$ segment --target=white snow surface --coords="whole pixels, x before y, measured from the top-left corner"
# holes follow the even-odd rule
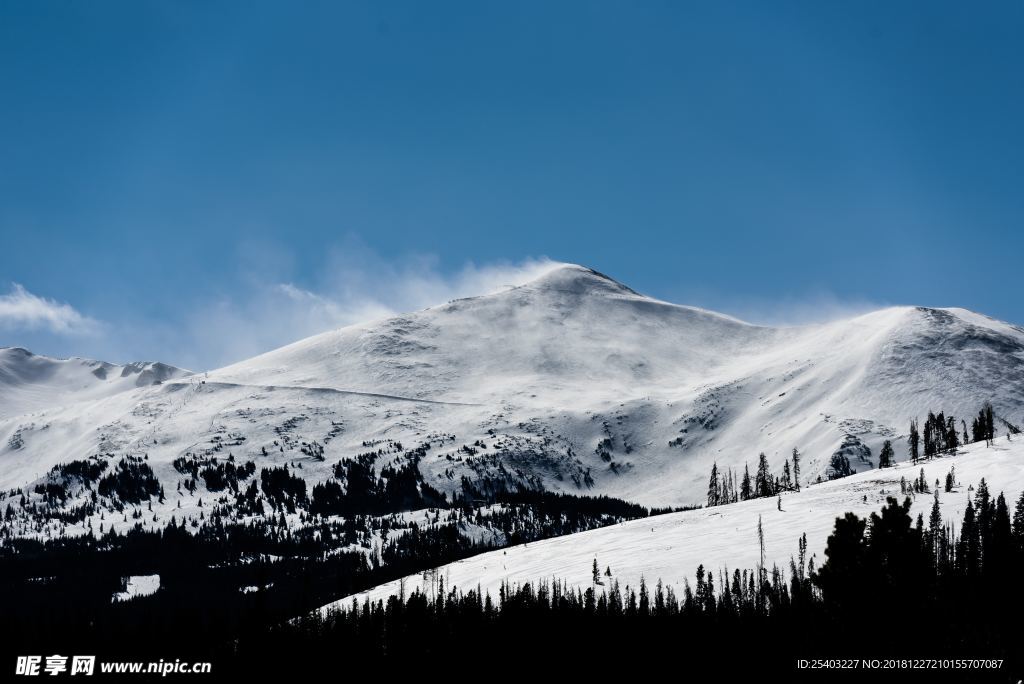
[[[95,400],[137,388],[149,386],[187,375],[188,371],[157,362],[139,362],[119,365],[82,358],[59,359],[34,354],[22,348],[14,347],[0,347],[0,419],[61,405]]]
[[[852,463],[860,471],[874,466],[882,440],[893,439],[898,458],[906,458],[904,438],[909,419],[939,409],[970,421],[985,400],[993,401],[997,415],[1019,424],[1024,413],[1024,329],[960,309],[893,307],[845,320],[797,327],[759,327],[720,314],[652,299],[588,268],[564,264],[530,283],[498,293],[455,301],[415,313],[334,330],[209,373],[192,375],[162,364],[119,366],[81,359],[53,360],[16,349],[0,349],[0,490],[30,486],[57,464],[98,455],[143,454],[169,492],[181,478],[170,462],[188,452],[253,461],[260,467],[300,462],[309,486],[332,477],[332,464],[366,450],[363,443],[392,438],[411,449],[430,438],[446,435],[419,465],[430,484],[451,494],[460,491],[462,478],[496,475],[575,494],[605,494],[656,506],[692,504],[703,500],[712,463],[740,471],[764,450],[775,473],[796,446],[804,455],[804,483],[824,474],[831,455],[849,434],[871,447],[873,461]],[[209,495],[201,486],[195,497],[173,497],[153,510],[161,520],[198,514],[194,499]],[[302,444],[322,445],[324,461],[302,454]],[[479,441],[485,444],[474,456],[458,450]]]
[[[113,602],[128,600],[133,598],[149,596],[156,593],[159,589],[161,585],[159,573],[152,575],[137,575],[126,577],[126,590],[115,594],[112,598]]]
[[[806,532],[808,540],[808,558],[814,555],[817,568],[825,561],[824,550],[836,518],[850,511],[864,518],[880,510],[889,495],[901,502],[900,478],[912,481],[923,470],[933,493],[936,479],[942,483],[952,467],[958,484],[949,494],[940,489],[939,500],[943,519],[959,528],[966,504],[983,477],[993,497],[1003,493],[1011,510],[1024,488],[1024,436],[1012,441],[1000,437],[990,448],[979,442],[956,455],[934,459],[917,466],[907,463],[818,484],[783,495],[781,512],[774,497],[703,509],[634,520],[608,527],[489,552],[438,568],[445,587],[467,592],[478,588],[496,598],[502,581],[511,584],[557,580],[582,590],[592,586],[592,564],[596,558],[606,586],[609,580],[603,573],[607,567],[622,587],[638,588],[642,576],[651,588],[659,579],[681,596],[686,578],[692,585],[697,567],[703,563],[720,588],[720,573],[755,568],[759,562],[758,519],[762,521],[766,546],[766,568],[776,565],[788,575],[790,558],[797,556],[798,538]],[[373,603],[401,593],[400,579],[322,607],[321,611],[350,606],[354,597],[361,605],[368,597]],[[912,517],[923,514],[926,526],[933,502],[933,494],[912,495]],[[431,594],[431,582],[418,573],[404,579],[406,595],[415,590]]]

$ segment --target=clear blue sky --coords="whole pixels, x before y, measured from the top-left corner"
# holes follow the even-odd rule
[[[767,319],[793,311],[904,303],[966,307],[1024,324],[1020,267],[1024,249],[1024,10],[1022,2],[529,2],[73,2],[0,0],[0,345],[23,345],[48,354],[160,359],[205,368],[353,316],[368,300],[382,311],[422,304],[416,278],[426,278],[439,295],[465,289],[466,263],[481,269],[543,257],[589,265],[654,296]],[[317,313],[276,313],[284,306],[319,306]]]

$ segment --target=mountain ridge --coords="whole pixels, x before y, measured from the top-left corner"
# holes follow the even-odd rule
[[[0,418],[63,404],[91,400],[189,375],[190,371],[156,361],[142,361],[120,364],[74,356],[66,358],[53,357],[34,353],[22,347],[0,347]]]
[[[617,496],[651,505],[691,504],[702,499],[712,464],[740,472],[763,451],[776,471],[795,446],[805,454],[805,478],[825,476],[832,454],[854,440],[865,459],[852,465],[860,470],[875,466],[882,441],[893,440],[899,458],[906,458],[905,432],[911,418],[939,409],[969,422],[985,400],[1011,421],[1024,411],[1024,329],[967,310],[897,306],[831,322],[785,327],[757,326],[717,313],[655,300],[585,266],[559,265],[530,282],[494,293],[456,300],[416,312],[328,331],[202,375],[184,373],[138,388],[130,374],[117,391],[88,394],[36,392],[21,410],[0,406],[0,487],[19,487],[34,482],[58,463],[104,454],[145,453],[161,481],[173,484],[180,476],[171,463],[189,453],[215,459],[231,434],[231,455],[270,467],[301,462],[309,486],[333,478],[331,465],[365,451],[365,445],[390,440],[411,446],[433,441],[435,450],[417,466],[425,482],[450,496],[459,496],[467,482]]]

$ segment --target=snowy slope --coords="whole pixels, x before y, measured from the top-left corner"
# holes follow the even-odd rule
[[[146,454],[155,474],[172,488],[182,478],[170,462],[187,453],[252,460],[259,466],[302,463],[301,475],[311,484],[330,478],[332,464],[366,450],[363,444],[391,438],[410,448],[434,437],[437,445],[418,466],[429,483],[451,494],[460,492],[463,478],[536,486],[582,494],[608,494],[652,505],[690,504],[702,500],[712,462],[740,470],[764,451],[776,473],[794,446],[804,452],[804,482],[823,474],[833,453],[851,434],[872,449],[872,461],[853,464],[859,471],[873,466],[882,440],[894,439],[898,458],[906,457],[903,435],[910,418],[938,409],[970,420],[985,399],[993,402],[997,414],[1019,424],[1024,413],[1024,330],[965,310],[896,307],[841,321],[793,328],[758,327],[716,313],[650,299],[605,276],[579,266],[563,265],[524,285],[500,293],[455,301],[419,312],[331,331],[205,375],[181,376],[181,371],[158,365],[131,370],[73,359],[62,363],[5,349],[0,356],[0,490],[31,485],[57,464],[100,454]],[[302,450],[313,442],[323,449],[323,461]]]
[[[210,379],[242,383],[317,386],[344,382],[343,389],[449,401],[477,403],[504,400],[511,394],[542,393],[547,398],[566,398],[585,388],[590,396],[616,400],[639,389],[675,388],[701,382],[727,355],[740,353],[771,338],[773,331],[699,309],[666,304],[641,296],[611,279],[581,267],[565,265],[525,285],[499,294],[460,300],[412,314],[325,333],[212,373]]]
[[[142,362],[119,365],[81,358],[59,359],[33,354],[25,349],[14,347],[0,347],[0,419],[62,405],[95,400],[122,392],[185,376],[190,372],[158,362]]]
[[[900,439],[910,417],[934,408],[969,418],[988,397],[1009,419],[1024,413],[1024,330],[964,310],[897,307],[838,322],[795,328],[762,328],[704,310],[665,303],[645,297],[604,276],[579,266],[563,266],[528,284],[500,294],[463,300],[398,318],[332,331],[210,374],[212,379],[244,384],[267,383],[340,389],[480,405],[478,411],[461,413],[475,422],[459,425],[459,416],[439,427],[471,442],[486,429],[515,432],[526,426],[550,440],[547,446],[579,464],[550,467],[566,480],[588,468],[599,490],[655,504],[687,503],[700,493],[713,460],[738,467],[764,449],[776,468],[795,445],[807,454],[804,473],[816,478],[848,433],[857,436],[876,454],[884,438]]]
[[[719,581],[718,572],[755,568],[759,561],[758,518],[762,520],[766,543],[766,566],[775,564],[788,573],[790,558],[796,556],[799,535],[808,534],[808,557],[814,554],[816,567],[825,561],[823,550],[836,518],[852,511],[863,518],[880,509],[889,494],[901,501],[900,479],[913,480],[921,471],[907,462],[894,468],[862,473],[840,480],[818,484],[782,496],[783,510],[778,511],[776,499],[770,498],[625,522],[615,526],[541,541],[483,554],[439,568],[446,587],[468,591],[478,587],[495,597],[502,582],[514,583],[558,579],[585,590],[591,586],[591,566],[595,558],[603,572],[608,567],[622,586],[638,587],[642,575],[651,587],[660,579],[682,596],[684,578],[692,582],[698,564],[703,564]],[[983,443],[970,446],[959,455],[936,459],[922,465],[931,488],[953,468],[958,484],[950,494],[940,490],[940,506],[943,518],[959,527],[967,500],[983,476],[993,496],[1003,492],[1011,509],[1024,487],[1024,438],[1009,442],[1003,437],[988,449]],[[399,580],[356,595],[357,601],[385,599],[400,592]],[[915,495],[911,515],[923,514],[927,522],[933,501],[932,494]],[[429,590],[422,575],[405,577],[405,591]],[[352,596],[323,608],[351,605]]]

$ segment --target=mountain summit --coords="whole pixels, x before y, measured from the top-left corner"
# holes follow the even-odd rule
[[[824,324],[780,328],[752,325],[721,314],[648,298],[607,276],[581,266],[559,265],[531,282],[493,294],[461,299],[410,314],[329,331],[196,378],[171,369],[159,377],[163,383],[92,395],[87,402],[36,389],[46,384],[23,378],[0,412],[0,487],[24,487],[59,462],[99,454],[146,453],[157,475],[172,484],[179,476],[171,462],[187,453],[230,453],[235,459],[270,464],[303,462],[301,474],[311,485],[332,477],[331,465],[366,450],[368,443],[435,444],[418,466],[426,483],[453,496],[474,482],[493,487],[539,487],[574,492],[604,493],[656,505],[695,503],[703,497],[712,464],[740,471],[763,451],[775,471],[796,447],[804,454],[804,481],[825,475],[834,452],[848,454],[856,470],[874,467],[883,440],[893,441],[898,459],[906,458],[905,434],[911,418],[942,410],[969,423],[984,401],[991,401],[1003,426],[1020,423],[1024,407],[1024,330],[962,309],[895,307]],[[113,367],[107,377],[127,372]]]
[[[407,315],[327,332],[209,374],[212,380],[244,384],[266,383],[380,393],[416,398],[471,403],[508,400],[523,392],[576,403],[580,393],[613,401],[656,387],[679,387],[699,381],[728,354],[738,354],[773,337],[773,331],[704,310],[665,303],[643,296],[597,271],[574,265],[562,265],[523,285],[493,294],[462,299]]]
[[[610,277],[587,267],[573,264],[560,264],[541,276],[525,284],[521,287],[537,290],[549,290],[578,295],[600,294],[641,296],[638,293]]]

